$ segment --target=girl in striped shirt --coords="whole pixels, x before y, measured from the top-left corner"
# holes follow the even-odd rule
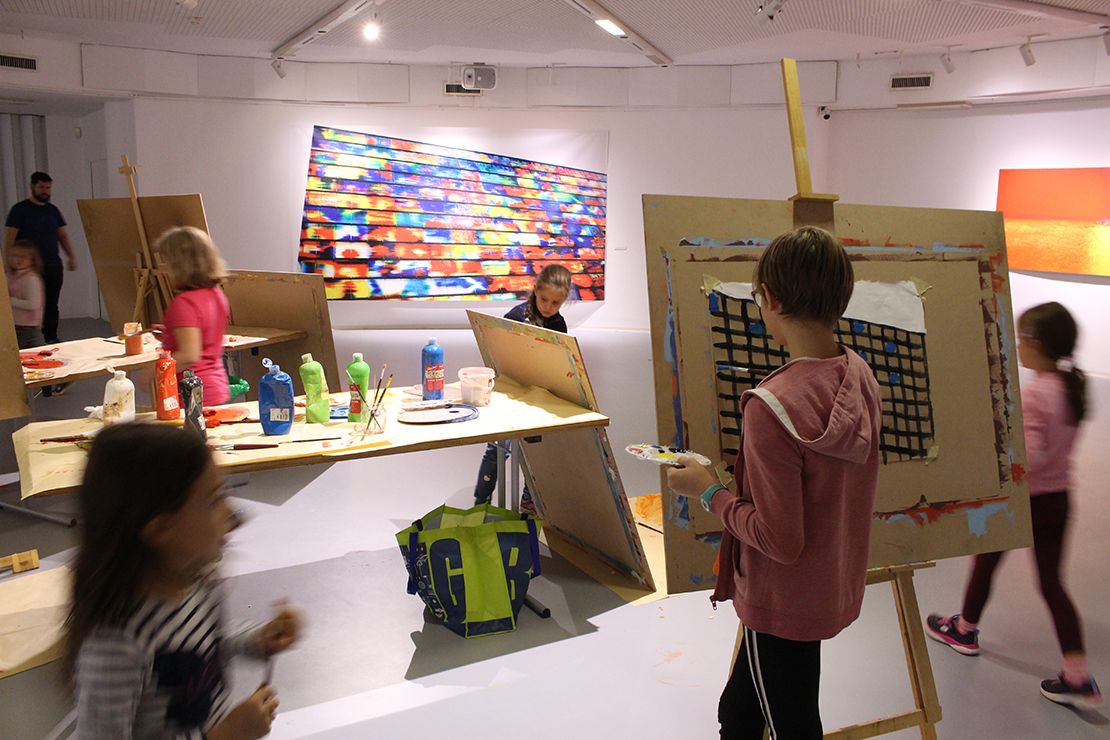
[[[270,623],[228,626],[222,621],[222,588],[212,573],[234,520],[223,493],[224,480],[202,439],[173,427],[134,423],[107,427],[95,437],[81,489],[83,534],[74,574],[73,602],[67,625],[64,660],[75,685],[78,739],[185,738],[195,739],[258,738],[268,734],[279,702],[272,687],[264,684],[240,704],[230,709],[224,668],[235,653],[265,658],[291,647],[299,630],[299,617],[283,608]]]

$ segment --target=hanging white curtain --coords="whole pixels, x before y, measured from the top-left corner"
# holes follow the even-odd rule
[[[28,197],[30,174],[36,171],[49,171],[46,155],[45,120],[43,116],[0,113],[0,194],[2,198],[0,206],[5,216],[9,208],[17,202]]]

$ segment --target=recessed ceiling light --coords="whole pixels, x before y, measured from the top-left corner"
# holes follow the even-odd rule
[[[381,34],[381,26],[376,20],[372,20],[364,25],[362,32],[364,38],[369,41],[375,41],[379,39]]]
[[[627,34],[622,28],[609,19],[599,19],[595,21],[595,23],[610,34],[619,37],[625,37]]]

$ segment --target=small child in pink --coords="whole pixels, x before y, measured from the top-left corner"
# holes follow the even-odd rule
[[[168,272],[174,288],[178,293],[164,313],[163,346],[173,354],[179,375],[189,368],[202,380],[204,406],[224,405],[230,400],[228,376],[223,364],[224,339],[230,311],[227,299],[220,286],[226,274],[225,264],[207,233],[193,227],[177,227],[164,232],[154,246]]]
[[[1021,365],[1035,372],[1034,379],[1021,387],[1035,560],[1042,594],[1050,610],[1063,657],[1063,669],[1056,678],[1042,681],[1041,692],[1048,700],[1081,708],[1093,708],[1103,704],[1103,696],[1088,670],[1079,616],[1063,584],[1060,571],[1069,513],[1070,459],[1080,425],[1086,415],[1085,376],[1071,360],[1079,331],[1073,318],[1063,305],[1054,302],[1035,306],[1021,315],[1018,322],[1018,352]],[[979,654],[978,623],[990,594],[992,577],[1004,555],[1003,551],[976,555],[966,590],[961,613],[948,617],[932,613],[926,620],[927,635],[966,656]]]
[[[40,328],[42,324],[45,298],[41,258],[34,243],[28,240],[17,240],[8,251],[6,258],[6,277],[19,349],[24,349],[43,345],[43,340]]]

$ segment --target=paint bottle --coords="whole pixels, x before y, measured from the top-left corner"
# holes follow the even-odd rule
[[[328,390],[323,368],[321,364],[313,359],[310,353],[302,354],[302,364],[299,370],[306,396],[306,422],[311,423],[325,423],[329,421],[330,415],[330,406],[328,398]]]
[[[181,410],[176,372],[176,362],[169,351],[162,350],[155,366],[155,372],[156,414],[158,419],[165,421],[178,419],[181,414]]]
[[[262,363],[269,371],[260,379],[258,391],[259,395],[258,405],[260,422],[265,435],[282,435],[290,433],[294,416],[294,393],[292,380],[289,375],[281,370],[280,366],[272,363],[267,357]]]
[[[102,410],[103,421],[105,425],[133,421],[135,417],[135,389],[133,383],[127,377],[125,371],[115,370],[113,376],[106,385]]]
[[[354,353],[351,363],[346,367],[350,394],[348,417],[348,422],[365,422],[369,413],[368,403],[370,369],[368,364],[364,362],[362,353]]]
[[[437,342],[436,337],[431,337],[422,350],[422,399],[427,400],[439,400],[443,399],[444,379],[444,350]]]
[[[202,438],[206,439],[206,427],[203,410],[203,381],[190,370],[186,370],[179,384],[181,399],[181,405],[184,410],[184,428],[199,433]]]

